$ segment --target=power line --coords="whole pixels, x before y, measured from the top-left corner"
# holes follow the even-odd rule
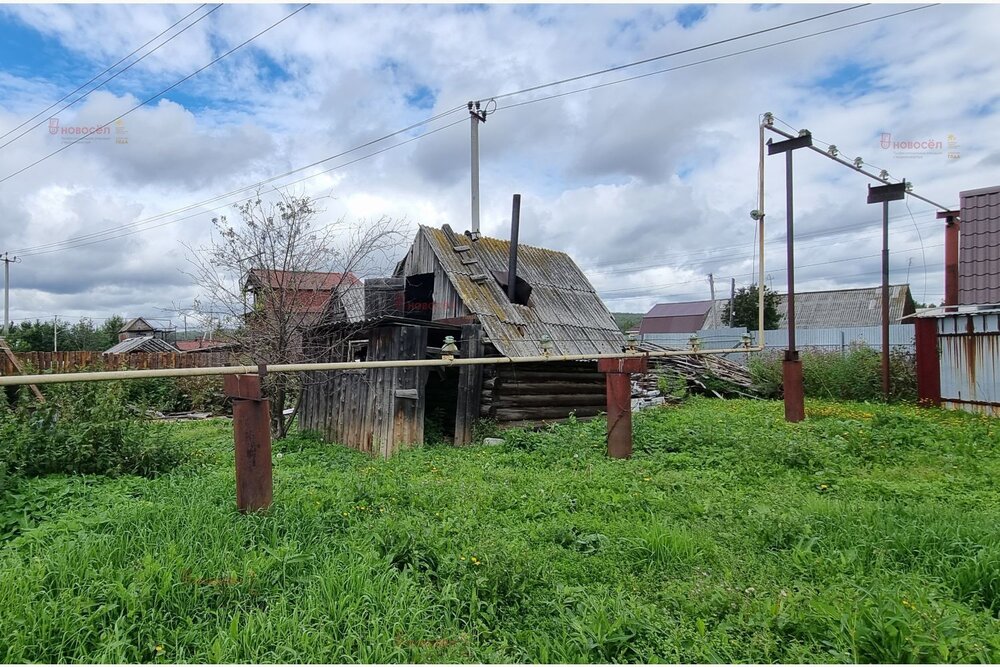
[[[121,59],[116,63],[38,113],[11,130],[0,136],[1,140],[35,119],[45,114],[57,105],[113,69],[126,60],[175,27],[195,13],[207,5],[203,4],[156,36]],[[146,58],[223,6],[219,4],[185,27],[131,63],[55,112],[57,114],[72,106],[133,67]],[[45,118],[1,145],[1,150],[46,122]]]
[[[590,265],[585,271],[589,274],[599,274],[627,272],[632,269],[642,269],[655,268],[675,258],[684,258],[726,250],[745,249],[744,243],[698,250],[682,251],[665,255],[649,256],[636,261],[655,262],[651,264],[638,265],[634,262],[630,263],[610,262]],[[825,239],[876,226],[881,226],[882,221],[880,220],[828,228],[796,235],[796,239]],[[772,245],[779,244],[785,241],[785,235],[766,240],[766,245]],[[892,216],[890,220],[906,219],[910,216]],[[933,224],[936,220],[929,220],[921,224],[927,226]],[[605,267],[615,267],[607,271],[596,270]],[[703,261],[717,259],[714,257],[705,257]],[[927,212],[920,212],[922,216]],[[754,243],[754,251],[757,243]],[[810,247],[812,243],[805,246]]]
[[[307,3],[233,48],[227,51],[210,62],[145,100],[134,106],[127,111],[60,148],[0,179],[0,184],[35,166],[72,146],[95,133],[122,119],[129,114],[163,95],[233,53],[307,8],[311,5]]]
[[[32,256],[52,253],[72,249],[116,239],[165,226],[203,215],[201,210],[190,215],[180,218],[166,221],[146,227],[125,231],[113,236],[109,236],[55,248],[23,252],[21,256]],[[331,172],[372,157],[465,122],[464,118],[423,133],[411,138],[372,152],[355,159],[345,162],[312,175],[285,184],[285,187],[297,184],[323,174]],[[232,205],[251,200],[257,196],[256,194],[231,202]],[[158,219],[163,216],[153,216]]]
[[[290,175],[304,170],[338,157],[342,156],[391,137],[437,119],[442,118],[455,112],[465,108],[465,104],[460,104],[453,108],[439,114],[438,115],[420,122],[398,131],[391,133],[362,145],[313,163],[270,178],[253,185],[242,188],[199,202],[178,209],[153,216],[149,218],[124,225],[114,229],[101,232],[97,232],[76,237],[57,242],[18,249],[16,251],[26,255],[30,253],[37,254],[43,254],[35,251],[49,248],[68,249],[79,246],[74,244],[78,241],[93,239],[106,236],[106,240],[111,240],[115,238],[121,238],[117,234],[123,230],[130,228],[136,227],[180,213],[202,206],[206,204],[216,202],[237,193],[246,191],[275,181]],[[856,7],[847,8],[801,20],[780,26],[776,26],[757,33],[749,33],[745,35],[729,38],[729,41],[742,38],[751,34],[758,34],[761,32],[765,32],[778,29],[792,25],[822,18],[833,14],[842,13],[842,12],[865,6],[866,5],[859,5]],[[914,9],[906,11],[875,18],[834,29],[833,30],[840,29],[857,25],[887,18],[912,11],[917,11]],[[652,60],[668,57],[674,54],[665,54],[655,58],[607,69],[602,71],[613,71]],[[575,92],[583,92],[581,91],[570,91],[570,92],[546,98],[541,98],[524,103],[520,103],[517,105],[510,105],[504,108],[509,108],[513,106],[519,106],[525,104],[561,96]],[[597,72],[586,75],[582,75],[565,80],[567,81],[574,80],[601,73],[602,72]],[[531,88],[532,90],[554,85],[559,82],[545,84]],[[153,225],[137,231],[144,231],[148,229],[154,229],[163,226],[162,224],[158,225]],[[700,48],[705,48],[712,44],[699,46],[685,51],[696,50]],[[15,172],[15,173],[3,179],[0,179],[0,183],[15,175],[21,172]],[[648,76],[655,73],[653,73],[630,78],[621,81],[630,80],[633,78],[640,78],[643,76]],[[797,41],[798,39],[802,39],[815,35],[808,35],[788,41]],[[611,85],[617,82],[611,82],[597,87],[601,87],[605,85]],[[316,175],[314,175],[305,179],[301,179],[296,182],[301,182]],[[509,93],[498,97],[502,97],[508,95],[513,95],[516,93]],[[934,5],[929,5],[917,9],[921,9],[929,7]],[[831,30],[830,30],[815,34],[821,34],[832,31]],[[732,54],[722,57],[730,57],[737,54]],[[701,63],[693,63],[685,66],[690,66]],[[35,165],[29,165],[23,169],[29,168]],[[762,49],[767,47],[758,47]],[[518,91],[522,93],[527,91]],[[301,11],[302,7],[301,9],[295,11]],[[181,218],[182,220],[187,218]]]
[[[862,8],[871,3],[866,3],[849,7],[759,30],[745,33],[713,42],[668,53],[596,71],[522,89],[485,98],[479,100],[497,100],[575,81],[629,68],[648,63],[689,53],[736,41],[797,25],[817,20],[838,14]]]
[[[120,238],[132,234],[150,230],[201,215],[201,211],[189,216],[146,227],[141,226],[211,204],[243,192],[254,191],[265,185],[376,144],[457,112],[466,106],[461,105],[454,108],[336,154],[244,187],[221,194],[211,198],[108,230],[81,235],[60,241],[17,249],[11,252],[19,252],[25,255],[41,254],[93,244],[78,242],[89,241],[98,242]],[[366,155],[324,170],[301,179],[284,184],[283,187],[294,185],[355,163],[464,122],[464,118],[459,120]],[[246,197],[226,204],[238,204],[254,197]]]
[[[612,290],[598,290],[604,293],[612,293],[640,291],[655,291],[661,288],[702,282],[703,278],[698,278],[691,280],[652,286],[638,286],[630,288],[624,288]],[[880,254],[849,257],[815,263],[796,265],[795,269],[827,265],[863,259],[879,258]],[[910,248],[890,252],[890,254],[900,254],[919,251],[921,248]],[[768,273],[780,273],[788,269],[786,266],[779,269],[768,269]],[[742,273],[731,277],[738,277],[752,276],[755,274],[749,273]],[[942,243],[925,247],[932,248],[943,247]]]
[[[598,84],[516,103],[505,105],[497,109],[509,109],[589,91],[656,75],[675,71],[755,52],[854,27],[930,8],[939,5],[935,3],[909,9],[812,33],[722,55],[676,66]]]

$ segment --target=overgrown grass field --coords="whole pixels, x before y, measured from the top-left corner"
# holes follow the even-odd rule
[[[781,403],[693,399],[680,406],[648,411],[636,417],[636,455],[626,462],[604,458],[604,421],[568,424],[535,434],[514,432],[503,446],[425,447],[382,461],[298,435],[276,445],[274,507],[265,515],[242,516],[235,511],[231,430],[223,419],[160,428],[156,437],[181,439],[186,462],[156,479],[52,476],[14,480],[0,499],[0,659],[9,662],[375,662],[670,661],[699,662],[1000,661],[1000,429],[994,419],[896,406],[810,402],[806,423],[784,424]]]

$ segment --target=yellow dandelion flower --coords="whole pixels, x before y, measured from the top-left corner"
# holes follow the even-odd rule
[[[163,646],[158,644],[158,645],[155,646],[155,650],[158,654],[163,652],[164,651],[164,647]]]

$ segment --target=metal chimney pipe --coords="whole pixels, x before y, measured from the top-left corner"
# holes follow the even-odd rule
[[[516,284],[516,276],[518,245],[519,223],[521,196],[520,194],[513,194],[511,225],[510,250],[507,280],[507,293],[508,297],[511,302],[515,302]]]
[[[944,219],[946,223],[945,232],[945,281],[944,306],[957,306],[959,298],[959,244],[960,224],[958,211],[944,211],[936,214],[939,219]]]

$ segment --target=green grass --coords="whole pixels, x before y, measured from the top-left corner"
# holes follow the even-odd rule
[[[224,420],[173,425],[189,447],[184,466],[158,478],[49,477],[14,481],[0,502],[9,530],[0,545],[0,659],[10,662],[409,662],[660,662],[955,662],[1000,661],[1000,432],[996,421],[964,414],[893,406],[810,402],[807,422],[784,424],[781,403],[693,399],[681,406],[648,411],[636,417],[636,455],[629,461],[609,461],[603,454],[603,422],[573,423],[535,434],[514,433],[504,446],[418,448],[384,462],[297,435],[275,446],[275,505],[267,515],[240,516],[235,510],[231,430]]]

